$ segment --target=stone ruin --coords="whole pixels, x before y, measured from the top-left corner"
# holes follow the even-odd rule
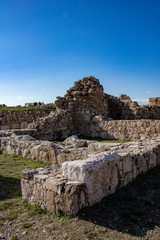
[[[13,110],[9,111],[0,111],[0,130],[17,129],[24,129],[28,127],[28,124],[39,119],[40,117],[44,117],[49,115],[50,112],[51,111],[47,109],[42,111],[38,110],[34,111],[29,110],[21,111],[17,111]]]
[[[4,153],[20,155],[26,158],[31,158],[36,161],[50,162],[54,166],[43,169],[41,168],[34,170],[26,169],[22,171],[22,178],[21,182],[22,190],[22,197],[23,201],[33,204],[38,204],[44,209],[51,211],[61,210],[75,216],[79,210],[86,206],[91,206],[98,202],[104,197],[115,192],[119,188],[124,186],[140,174],[145,172],[160,163],[160,106],[140,106],[126,95],[122,95],[118,98],[104,93],[103,89],[98,80],[93,77],[88,77],[74,83],[73,87],[69,89],[64,97],[58,97],[54,104],[56,109],[47,116],[29,124],[28,129],[22,130],[14,130],[0,131],[0,147]],[[132,142],[124,143],[101,143],[97,141],[87,140],[83,140],[74,134],[88,136],[93,138],[98,137],[105,139],[123,139],[132,140]],[[51,142],[58,139],[66,139],[63,143]]]
[[[149,106],[154,107],[152,106],[156,106],[160,107],[160,97],[155,97],[157,98],[149,98]]]
[[[139,106],[138,103],[131,101],[131,99],[125,95],[122,95],[118,98],[104,93],[102,85],[100,85],[99,80],[92,77],[88,77],[78,81],[74,83],[73,87],[69,89],[64,97],[58,97],[54,104],[56,108],[54,112],[51,112],[48,117],[42,118],[35,122],[29,124],[29,128],[33,129],[37,129],[37,139],[49,140],[64,139],[69,136],[73,134],[77,134],[86,135],[93,137],[99,137],[107,139],[118,139],[113,136],[109,134],[107,134],[112,126],[111,120],[133,120],[152,119],[156,120],[160,119],[160,107]],[[130,127],[127,122],[125,124],[127,129]],[[114,130],[116,127],[114,125]]]
[[[119,188],[124,186],[135,178],[140,174],[145,172],[159,164],[160,164],[160,138],[151,139],[135,142],[136,143],[113,144],[103,144],[103,146],[97,146],[97,152],[89,154],[85,159],[81,158],[79,160],[69,159],[60,165],[56,164],[51,167],[32,170],[26,169],[22,171],[22,178],[21,182],[22,190],[22,200],[31,204],[39,204],[44,209],[54,212],[60,210],[68,213],[71,215],[76,215],[79,210],[87,206],[91,206],[100,201],[104,197],[115,192]],[[96,143],[91,141],[87,147],[94,148]],[[85,151],[85,147],[81,147],[81,152]]]

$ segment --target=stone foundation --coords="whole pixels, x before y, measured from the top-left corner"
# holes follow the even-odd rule
[[[34,138],[28,135],[17,135],[13,134],[10,136],[6,136],[1,138],[0,141],[0,149],[1,149],[3,153],[13,154],[21,156],[24,158],[29,159],[36,161],[48,162],[54,164],[61,164],[66,161],[72,161],[80,159],[86,159],[90,154],[98,152],[102,150],[107,146],[104,142],[103,144],[95,141],[91,141],[81,140],[76,136],[72,136],[68,138],[62,143],[54,143],[47,141],[43,141],[37,140]],[[115,147],[115,144],[108,144],[111,146],[114,145]]]
[[[37,169],[36,171],[30,170],[23,170],[21,183],[22,189],[22,195],[23,201],[28,202],[31,204],[39,204],[44,209],[51,211],[61,210],[62,211],[67,212],[72,215],[76,215],[80,209],[86,206],[91,206],[100,201],[104,197],[115,192],[119,188],[124,186],[135,178],[140,174],[145,172],[159,164],[160,164],[160,138],[153,139],[147,139],[133,143],[128,143],[114,146],[106,145],[105,151],[90,155],[87,159],[65,162],[61,166],[55,165],[52,167],[44,169]]]

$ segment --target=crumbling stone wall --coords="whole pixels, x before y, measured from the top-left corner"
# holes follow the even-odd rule
[[[120,94],[119,96],[119,100],[127,104],[129,107],[134,109],[135,108],[139,106],[139,105],[136,101],[132,101],[130,97],[124,94]]]
[[[155,97],[157,98],[149,98],[149,106],[153,107],[154,106],[160,106],[160,97]]]
[[[49,115],[50,111],[46,110],[47,111],[30,111],[26,110],[28,111],[1,111],[0,114],[0,130],[15,129],[23,129],[28,127],[28,124],[39,119],[39,118],[44,117]]]
[[[144,135],[145,129],[140,127],[135,124],[130,124],[126,122],[120,122],[115,124],[111,124],[109,120],[125,120],[148,119],[160,119],[160,107],[151,107],[147,106],[143,107],[134,102],[126,95],[122,95],[118,98],[104,93],[102,85],[100,85],[99,80],[93,77],[88,77],[78,81],[74,83],[73,87],[69,89],[64,97],[58,97],[54,104],[56,108],[55,112],[50,114],[48,117],[42,118],[35,122],[31,123],[28,127],[33,129],[37,129],[37,139],[52,140],[60,138],[65,138],[73,134],[78,133],[91,136],[94,136],[112,139],[114,135],[118,136],[116,126],[124,132],[119,134],[119,138],[124,138],[125,140],[127,136],[131,139],[131,135],[135,132],[134,127],[137,131],[142,130],[142,133],[138,132],[138,135]],[[108,130],[112,127],[116,128],[112,131]],[[150,133],[147,132],[147,136],[152,134]],[[132,128],[128,131],[127,127]],[[156,135],[158,131],[156,128]],[[152,122],[148,122],[147,125]],[[97,119],[99,119],[97,123]]]
[[[103,139],[121,139],[136,140],[147,137],[156,137],[160,135],[160,120],[112,120],[108,121],[104,120],[101,116],[94,116],[85,129],[84,128],[83,126],[79,128],[79,132],[81,132],[81,134],[93,137],[100,137]]]
[[[146,105],[142,106],[139,106],[135,108],[133,108],[133,111],[136,116],[137,119],[156,119],[160,120],[160,106],[153,106],[153,107]]]
[[[135,118],[132,112],[126,104],[111,96],[104,93],[102,85],[99,84],[99,80],[92,77],[88,77],[78,81],[74,83],[73,87],[69,89],[64,97],[58,97],[54,104],[56,108],[55,112],[50,114],[49,116],[40,120],[29,125],[29,128],[37,128],[37,138],[42,139],[51,140],[61,138],[65,138],[73,133],[77,133],[82,126],[86,129],[92,118],[97,115],[101,115],[105,119],[110,119],[111,117],[117,119],[133,119]]]
[[[95,151],[96,151],[100,150],[99,146],[92,148],[91,143],[88,145],[87,141],[78,139],[76,136],[75,140],[75,144],[71,144],[67,142],[65,142],[62,144],[54,143],[47,141],[43,141],[37,140],[34,138],[28,135],[17,135],[13,134],[10,136],[0,138],[0,149],[4,152],[2,153],[15,154],[21,156],[24,158],[31,159],[38,161],[48,162],[53,164],[58,163],[56,164],[61,164],[66,161],[71,161],[79,159],[83,159],[87,158],[87,156]],[[71,137],[71,139],[74,138],[75,137]]]
[[[106,151],[91,155],[86,159],[69,162],[65,162],[62,164],[62,168],[58,165],[54,165],[53,167],[45,169],[37,169],[36,171],[30,170],[23,170],[21,183],[22,189],[22,198],[24,202],[28,202],[31,204],[39,204],[44,209],[51,211],[61,210],[62,211],[67,212],[72,215],[76,215],[79,210],[86,206],[91,206],[99,201],[104,197],[115,192],[119,188],[124,186],[135,178],[140,174],[145,172],[159,164],[160,164],[160,138],[150,139],[133,143],[123,144],[120,146],[115,145],[110,148],[106,146]]]

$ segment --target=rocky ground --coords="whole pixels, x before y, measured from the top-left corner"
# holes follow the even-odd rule
[[[56,214],[43,212],[38,206],[29,206],[31,205],[21,203],[20,182],[20,170],[27,167],[34,168],[41,166],[45,166],[41,163],[36,163],[30,160],[25,160],[20,157],[12,156],[5,154],[0,154],[0,239],[14,240],[18,239],[29,240],[50,240],[54,239],[61,240],[68,239],[72,240],[85,239],[83,240],[92,239],[100,240],[105,239],[128,239],[135,239],[156,240],[160,239],[160,167],[155,168],[148,173],[139,177],[131,184],[104,199],[93,207],[82,210],[77,217],[72,218],[65,214],[58,212]]]

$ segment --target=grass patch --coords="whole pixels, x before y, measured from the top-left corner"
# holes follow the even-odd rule
[[[21,202],[22,206],[26,208],[26,209],[30,211],[30,213],[44,214],[48,213],[46,211],[41,208],[42,207],[36,204],[30,205],[32,204],[26,203]]]
[[[22,211],[22,209],[20,205],[20,201],[21,199],[20,197],[18,198],[14,198],[0,201],[0,220],[3,221],[7,221],[5,220],[11,221],[15,219]]]
[[[36,162],[30,159],[24,159],[20,156],[5,154],[0,154],[0,200],[4,200],[10,198],[17,198],[21,196],[20,185],[20,174],[22,170],[22,169],[27,168],[34,169],[38,167],[44,167],[52,165],[50,163]]]
[[[117,140],[99,140],[99,142],[104,143],[122,143],[133,142],[130,140],[126,140],[121,139]]]
[[[37,106],[33,107],[32,106],[30,107],[23,107],[25,106],[21,107],[17,107],[13,106],[9,107],[5,106],[6,107],[0,107],[0,112],[5,111],[9,111],[13,110],[18,112],[23,111],[48,111],[46,110],[50,111],[54,111],[55,109],[54,107],[50,108],[52,107],[35,107]]]
[[[32,225],[31,223],[26,222],[22,224],[22,227],[26,229],[30,228]]]
[[[101,139],[103,138],[95,137],[95,138],[83,135],[79,135],[81,136],[77,136],[81,139],[87,140],[98,141],[102,143],[122,143],[131,142],[131,140],[122,140],[124,139],[115,140]]]
[[[22,204],[21,198],[20,177],[21,170],[25,168],[35,169],[38,167],[45,167],[50,165],[52,164],[40,162],[36,162],[30,159],[23,159],[22,157],[14,155],[5,154],[1,154],[0,157],[0,221],[7,221],[5,220],[11,221],[18,217],[24,210],[24,206],[28,213],[32,214],[39,213],[37,214],[47,213],[43,210],[42,210],[40,206],[36,205]],[[23,228],[27,228],[27,226]]]
[[[71,219],[72,218],[68,213],[64,212],[62,212],[62,211],[58,209],[56,212],[49,213],[48,211],[49,216],[50,214],[53,218],[57,218],[57,217],[61,219],[62,221],[66,221]]]

